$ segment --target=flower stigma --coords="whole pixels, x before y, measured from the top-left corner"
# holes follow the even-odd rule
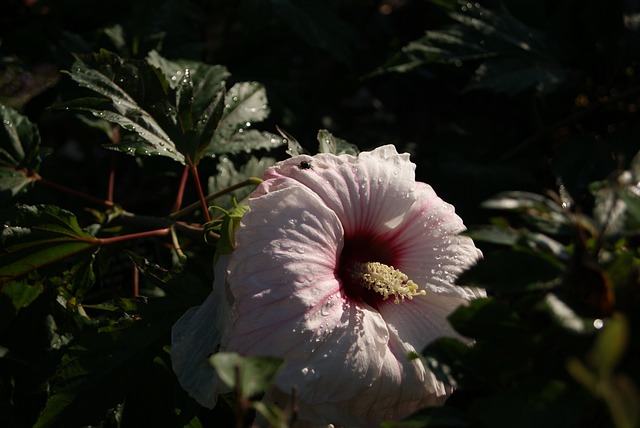
[[[411,280],[403,273],[399,270],[379,262],[368,262],[364,263],[354,263],[351,270],[351,277],[366,289],[374,291],[382,296],[383,300],[387,300],[390,296],[394,296],[394,303],[398,304],[406,298],[410,300],[417,295],[426,295],[425,290],[419,290],[418,285]]]

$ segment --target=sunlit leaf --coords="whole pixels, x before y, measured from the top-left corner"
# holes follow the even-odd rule
[[[317,139],[319,143],[319,153],[329,153],[337,155],[344,154],[357,155],[359,151],[355,145],[351,144],[344,140],[334,137],[328,130],[320,130],[317,135]]]
[[[297,156],[303,154],[309,154],[302,146],[297,140],[297,139],[283,129],[277,126],[278,131],[283,138],[283,142],[287,144],[287,154],[292,157]]]
[[[0,194],[7,192],[12,197],[21,192],[34,181],[30,174],[37,171],[40,163],[39,149],[40,145],[40,135],[37,127],[26,117],[9,107],[0,104]]]
[[[155,51],[151,51],[146,59],[148,63],[159,68],[166,78],[171,88],[176,91],[176,107],[178,114],[179,126],[184,135],[185,151],[193,161],[197,163],[203,151],[211,142],[212,137],[223,115],[225,96],[225,81],[230,76],[225,67],[218,65],[211,65],[188,61],[173,62],[162,57]]]
[[[284,140],[270,133],[249,129],[254,123],[263,121],[269,114],[266,92],[263,86],[256,82],[242,82],[234,85],[226,94],[223,113],[217,128],[213,134],[211,146],[205,150],[205,155],[217,155],[227,153],[247,152],[257,149],[271,149],[284,144]]]
[[[185,155],[196,165],[202,155],[239,152],[278,146],[283,142],[273,135],[252,130],[246,131],[252,123],[264,120],[269,114],[265,90],[261,85],[251,82],[238,83],[225,94],[225,79],[230,75],[224,67],[193,62],[174,62],[161,57],[156,51],[152,51],[145,61],[126,60],[106,51],[102,51],[92,57],[92,63],[88,64],[79,58],[68,72],[73,80],[107,98],[111,102],[106,106],[99,107],[88,99],[77,100],[61,105],[68,108],[82,109],[90,112],[97,117],[116,124],[131,132],[130,136],[105,147],[137,155],[159,155],[169,157],[180,162],[185,162]]]
[[[74,215],[58,207],[52,206],[28,206],[22,205],[3,213],[6,223],[1,236],[2,249],[0,253],[0,282],[10,281],[37,269],[82,253],[87,251],[87,257],[98,248],[98,241],[90,234],[81,229]]]
[[[265,149],[269,150],[286,144],[287,141],[276,135],[269,132],[260,131],[253,129],[246,130],[240,127],[239,129],[223,137],[224,132],[214,135],[214,143],[205,151],[204,155],[216,155],[227,154],[248,153],[254,150]]]
[[[516,212],[525,220],[533,226],[546,233],[553,234],[568,234],[572,233],[573,227],[573,219],[557,202],[545,196],[529,192],[519,191],[512,191],[510,192],[502,192],[482,203],[483,208]]]
[[[139,105],[133,97],[113,80],[113,76],[106,75],[101,71],[90,66],[78,58],[69,71],[70,77],[81,86],[88,88],[107,98],[111,103],[112,110],[101,110],[88,106],[83,108],[99,118],[115,123],[137,135],[133,148],[125,144],[117,144],[109,145],[110,148],[118,149],[131,154],[155,154],[169,157],[180,162],[184,161],[184,156],[180,153],[167,133],[151,114]],[[128,63],[113,54],[103,51],[100,56],[96,56],[97,60],[111,71],[115,73],[114,67],[126,68],[130,76],[118,78],[119,83],[131,85],[136,83],[127,80],[139,78],[142,71],[135,65]],[[168,110],[165,119],[172,116]],[[162,84],[156,80],[155,85]],[[82,108],[75,104],[74,108]],[[153,75],[149,73],[145,75]]]
[[[238,229],[243,216],[248,210],[248,206],[239,206],[236,207],[224,216],[220,229],[220,238],[217,244],[217,254],[222,255],[227,254],[231,254],[235,248],[235,233]]]
[[[209,194],[213,194],[219,192],[245,180],[251,177],[262,178],[265,170],[265,169],[275,164],[276,159],[269,157],[263,157],[259,159],[253,156],[245,163],[237,169],[231,158],[224,155],[220,157],[216,169],[216,174],[211,176],[208,183]],[[226,208],[233,207],[232,199],[240,201],[246,198],[249,194],[255,190],[255,186],[246,186],[231,193],[215,199],[214,204],[221,207]]]

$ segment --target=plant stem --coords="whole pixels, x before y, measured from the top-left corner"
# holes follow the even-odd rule
[[[243,181],[208,196],[204,198],[205,203],[238,189],[250,185],[257,185],[261,183],[262,179],[255,177],[250,177]],[[185,207],[178,211],[173,212],[169,217],[173,219],[178,218],[193,211],[198,208],[201,204],[201,202],[196,202]]]
[[[179,210],[183,200],[184,193],[189,172],[189,166],[185,166],[181,179],[175,201],[173,206],[171,210],[172,213]]]
[[[115,243],[122,242],[135,239],[158,236],[165,236],[170,234],[170,228],[161,228],[163,229],[158,229],[124,235],[107,238],[96,238],[95,242],[99,245],[107,245]]]
[[[107,197],[107,201],[113,202],[114,198],[115,176],[115,156],[114,152],[110,152],[110,163],[108,181]]]
[[[211,218],[208,210],[208,206],[203,192],[201,183],[198,175],[197,166],[189,159],[187,159],[187,162],[192,175],[196,185],[200,202],[199,202],[202,208],[205,222],[210,222]]]
[[[133,288],[132,293],[133,297],[138,297],[139,295],[139,271],[138,267],[134,264],[133,269]]]
[[[114,202],[93,197],[93,196],[78,191],[48,180],[39,175],[37,172],[32,172],[30,176],[36,181],[46,186],[60,191],[80,198],[84,199],[93,203],[109,207],[115,206]]]

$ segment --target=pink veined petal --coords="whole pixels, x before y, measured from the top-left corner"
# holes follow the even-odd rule
[[[333,213],[317,200],[317,196],[300,187],[290,187],[265,194],[250,200],[250,207],[236,236],[238,247],[229,266],[231,290],[236,300],[236,316],[225,349],[251,355],[272,355],[286,357],[286,364],[275,383],[284,392],[297,385],[299,400],[312,404],[342,401],[356,396],[368,387],[368,379],[378,378],[387,342],[386,326],[379,313],[345,300],[335,273],[337,255],[342,245],[342,230]],[[297,227],[292,227],[291,222],[297,223]]]
[[[429,185],[422,183],[416,183],[415,196],[416,200],[399,226],[387,234],[396,246],[398,253],[396,268],[400,270],[421,287],[425,287],[435,293],[472,299],[485,296],[484,290],[453,285],[460,273],[474,264],[482,255],[470,238],[458,235],[466,229],[461,220],[456,214],[453,206],[440,199]]]
[[[415,184],[415,165],[409,161],[409,154],[398,154],[393,146],[387,145],[368,152],[363,152],[359,156],[320,154],[313,157],[307,156],[295,157],[277,164],[265,172],[265,186],[258,193],[291,186],[291,181],[295,181],[317,194],[328,208],[335,212],[347,234],[363,231],[384,232],[398,223],[413,201],[412,195]],[[305,169],[298,168],[302,161],[310,162],[311,168]]]
[[[238,246],[229,263],[229,285],[235,300],[234,321],[222,349],[248,355],[272,355],[284,357],[287,362],[274,383],[285,395],[296,385],[301,418],[320,423],[372,426],[384,419],[399,419],[425,405],[439,403],[451,392],[418,360],[409,360],[408,352],[420,352],[427,343],[442,335],[457,336],[445,318],[459,304],[485,294],[482,290],[454,286],[453,282],[460,272],[474,263],[481,255],[469,238],[458,236],[464,226],[452,207],[436,196],[430,186],[415,182],[414,167],[407,154],[399,155],[393,146],[385,146],[355,157],[329,155],[301,156],[279,163],[265,172],[265,179],[250,199],[250,207],[236,236]],[[345,294],[342,267],[361,257],[389,260],[428,293],[395,305],[392,300],[378,304],[359,293]],[[301,167],[301,162],[308,162],[311,167]]]

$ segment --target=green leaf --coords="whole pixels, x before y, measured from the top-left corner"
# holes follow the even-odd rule
[[[204,155],[217,156],[223,154],[249,153],[250,151],[264,149],[269,150],[284,145],[287,141],[276,135],[269,132],[263,132],[256,130],[246,130],[240,127],[237,131],[225,136],[223,131],[214,135],[214,143],[205,151]]]
[[[193,164],[197,164],[206,148],[210,145],[217,128],[222,122],[225,103],[225,80],[229,75],[224,67],[185,61],[180,63],[167,60],[153,50],[145,61],[124,59],[104,50],[85,61],[78,59],[69,73],[73,80],[107,98],[107,103],[86,98],[62,104],[61,107],[85,110],[99,118],[116,124],[131,132],[120,141],[105,146],[129,154],[166,156],[183,163],[187,156]],[[247,94],[243,89],[246,85],[238,84],[238,88],[229,96],[228,123],[237,126],[236,120],[262,120],[268,113],[264,93]],[[259,145],[246,143],[236,147],[232,147],[230,151],[246,150]],[[249,112],[262,97],[262,113]]]
[[[0,333],[4,331],[20,310],[30,305],[44,290],[42,284],[31,285],[25,281],[12,281],[2,285],[0,288]]]
[[[171,269],[166,269],[155,263],[151,262],[146,258],[127,249],[126,253],[143,274],[162,283],[166,283],[177,275],[182,271],[183,266],[178,266]]]
[[[476,68],[473,78],[467,86],[466,90],[482,89],[514,95],[533,87],[540,93],[549,93],[567,80],[569,74],[558,65],[560,61],[559,56],[544,33],[527,26],[514,17],[504,8],[496,12],[485,8],[476,3],[459,1],[457,11],[448,11],[450,23],[447,28],[436,31],[429,31],[421,39],[411,42],[385,66],[373,74],[388,72],[406,72],[424,66],[435,64],[450,64],[459,67],[468,62],[475,64],[480,63]]]
[[[504,250],[490,253],[458,278],[457,283],[466,285],[482,287],[490,291],[498,291],[508,293],[516,293],[551,288],[559,283],[559,278],[563,271],[562,267],[554,260],[539,253],[510,250]]]
[[[308,153],[297,140],[297,139],[287,132],[278,126],[277,129],[278,131],[284,140],[283,140],[287,145],[287,154],[292,157],[301,155],[302,154],[308,154]]]
[[[583,427],[589,420],[583,409],[591,403],[585,400],[581,394],[577,394],[570,384],[559,380],[551,379],[541,379],[520,386],[514,389],[503,389],[474,401],[468,412],[477,421],[478,426],[497,428],[510,428],[516,426],[524,428],[537,428],[542,426],[552,428]]]
[[[235,233],[238,229],[243,216],[249,210],[248,206],[237,206],[227,214],[224,215],[220,230],[220,238],[218,241],[216,249],[218,255],[231,254],[235,248]]]
[[[483,208],[490,209],[511,211],[517,213],[532,226],[546,233],[553,234],[571,234],[573,230],[573,226],[574,222],[568,213],[555,201],[550,198],[534,193],[522,191],[511,191],[509,192],[502,192],[482,203]]]
[[[611,374],[621,361],[623,357],[629,341],[629,324],[626,318],[620,315],[615,315],[605,321],[605,324],[601,331],[598,335],[591,353],[591,363],[598,371],[600,376],[606,376]]]
[[[99,331],[89,331],[75,338],[74,343],[66,351],[54,374],[48,382],[50,396],[39,416],[36,427],[93,425],[107,416],[108,410],[122,408],[123,426],[143,426],[147,423],[156,426],[184,426],[193,416],[180,414],[191,402],[180,389],[170,368],[170,360],[165,348],[168,343],[171,326],[183,313],[187,302],[175,296],[150,300],[147,304],[141,300],[120,301],[122,317]],[[136,408],[140,412],[127,412],[129,406]]]
[[[176,91],[176,107],[178,114],[178,124],[184,135],[185,141],[185,152],[197,165],[203,152],[211,142],[214,133],[223,115],[225,95],[225,80],[230,76],[225,67],[218,65],[210,65],[188,61],[173,62],[162,57],[155,51],[151,51],[147,58],[147,62],[156,67],[164,74],[170,87]]]
[[[251,177],[263,177],[265,169],[275,164],[276,158],[264,157],[259,159],[253,156],[243,165],[238,170],[231,159],[225,155],[222,155],[216,167],[216,174],[211,176],[208,181],[208,193],[213,194],[224,190]],[[246,198],[249,194],[255,190],[255,186],[246,186],[233,192],[217,198],[215,204],[223,208],[228,208],[233,207],[233,200],[240,201]]]
[[[464,336],[477,339],[493,339],[500,337],[505,339],[518,337],[526,333],[517,314],[511,309],[507,303],[491,298],[483,298],[471,301],[468,305],[459,307],[448,318],[451,324],[458,332]]]
[[[13,280],[37,269],[69,258],[84,252],[95,252],[98,247],[98,241],[90,234],[82,230],[78,224],[76,218],[72,213],[58,207],[45,205],[33,206],[20,205],[4,212],[5,224],[0,240],[2,247],[0,254],[0,283]]]
[[[40,135],[37,127],[25,117],[10,107],[0,104],[0,147],[0,194],[7,192],[13,197],[22,191],[34,181],[30,174],[37,171],[40,164],[39,150],[40,146]]]
[[[449,428],[469,428],[472,426],[467,420],[462,412],[452,407],[440,406],[432,406],[419,411],[399,422],[382,422],[380,428],[419,428],[426,427]]]
[[[210,358],[211,363],[213,364],[220,379],[229,387],[235,390],[239,390],[243,397],[249,398],[257,395],[263,393],[275,377],[281,366],[283,361],[282,359],[273,357],[243,357],[235,353],[217,353]],[[241,384],[237,385],[237,377],[239,378]]]

